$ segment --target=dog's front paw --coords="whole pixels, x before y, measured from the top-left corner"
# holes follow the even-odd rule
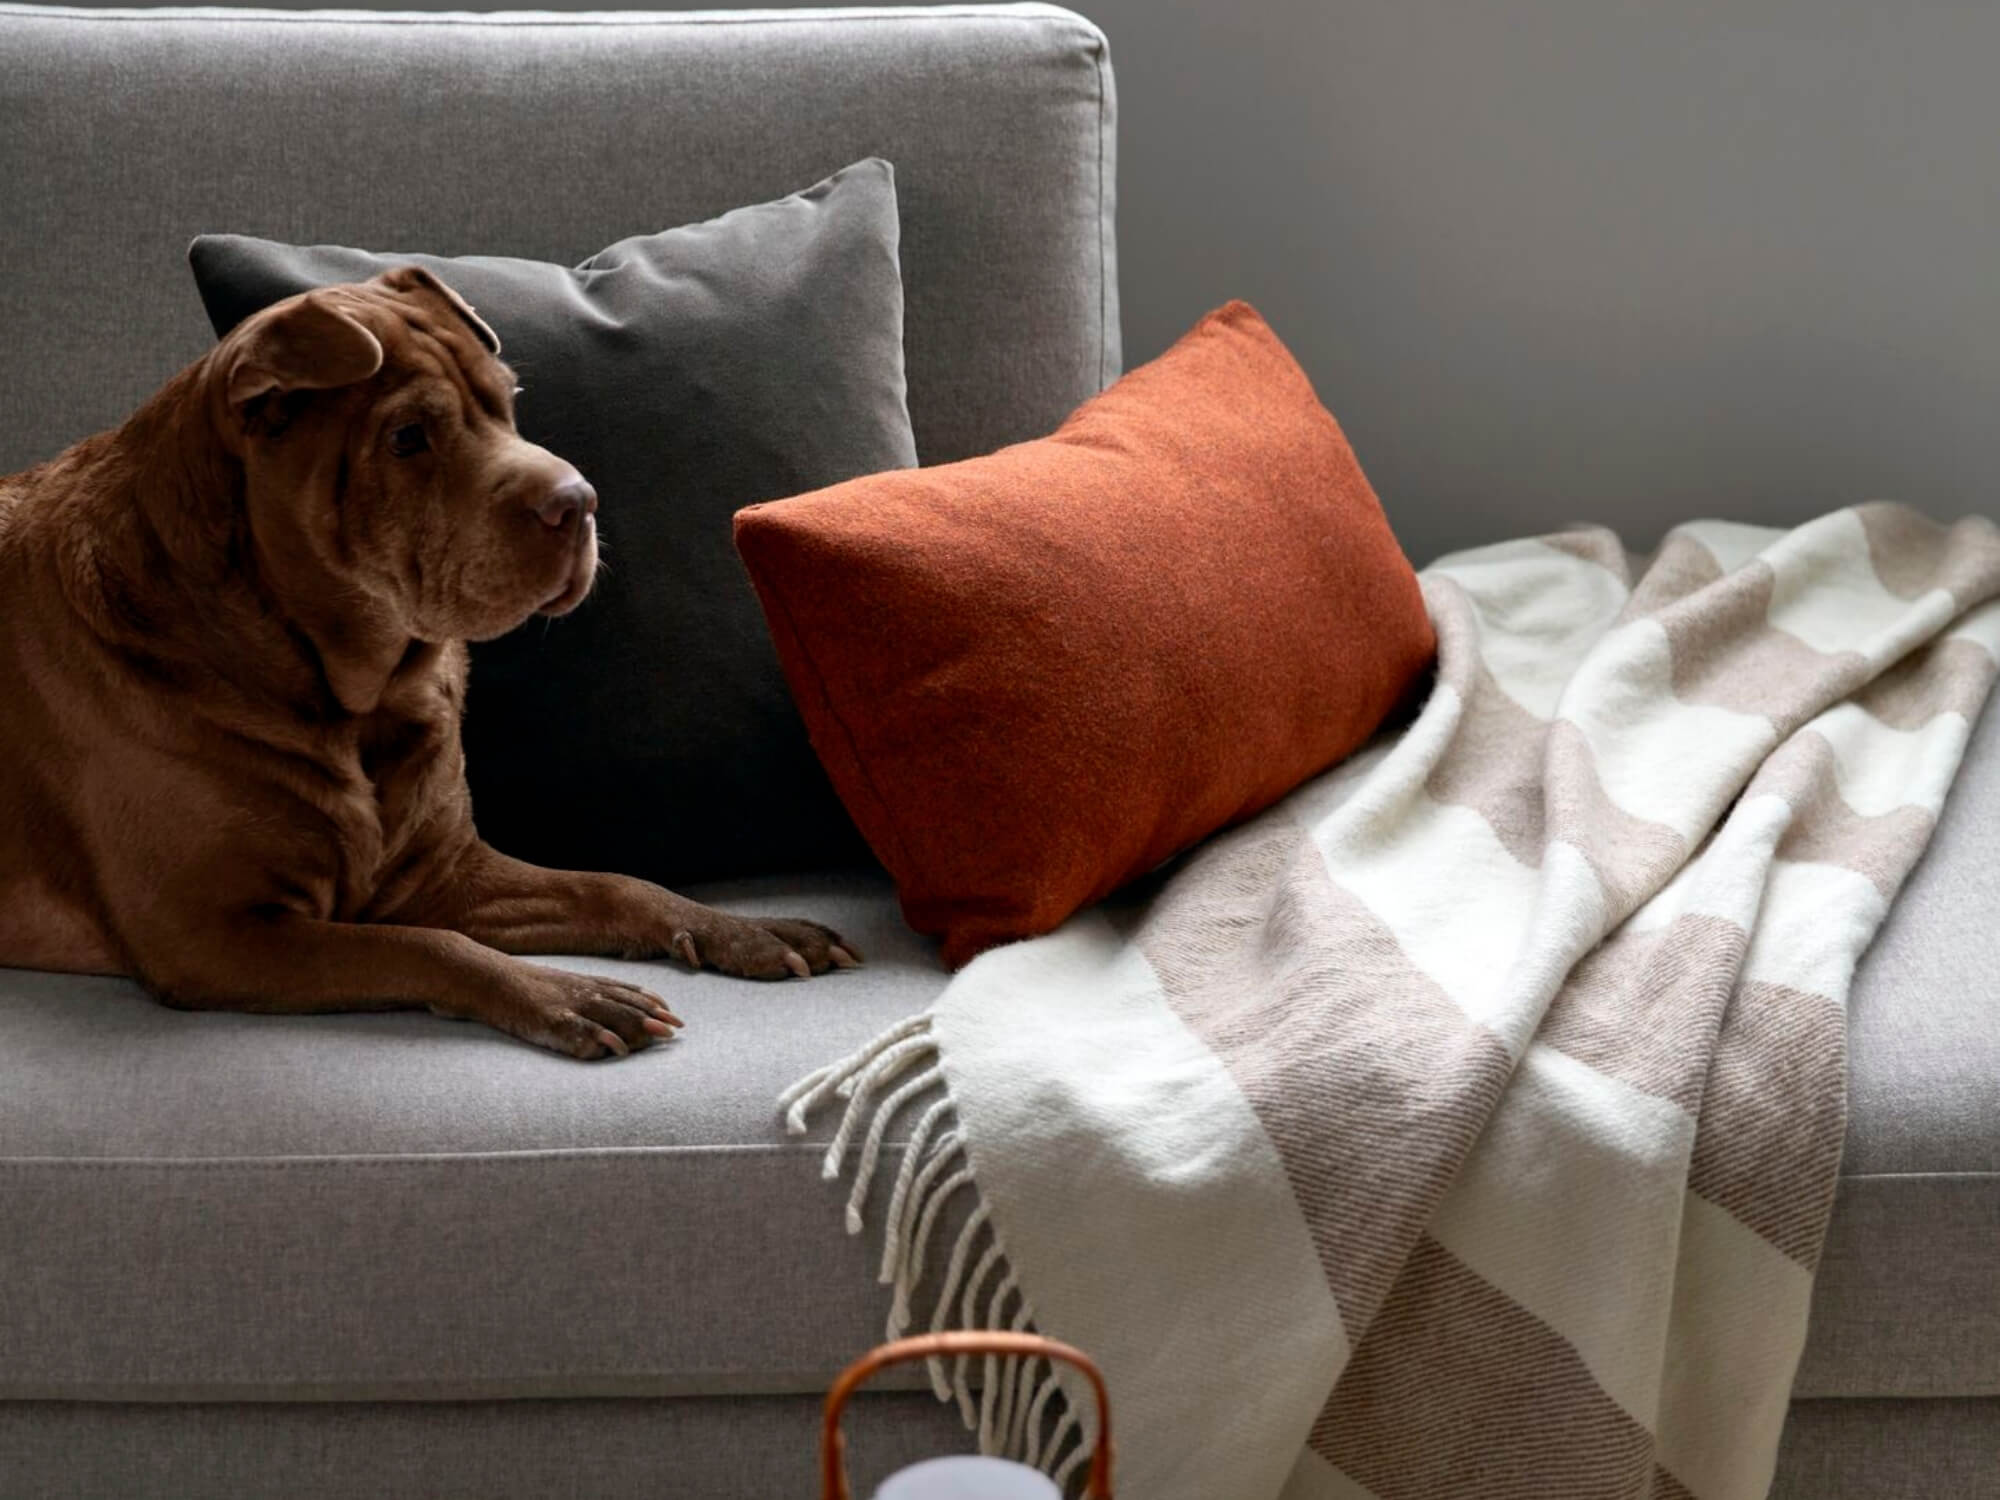
[[[693,968],[707,967],[731,975],[761,979],[803,978],[835,968],[857,968],[863,959],[857,948],[825,925],[803,919],[743,918],[708,910],[676,931],[670,944],[672,953]]]
[[[672,1035],[683,1023],[658,998],[642,988],[600,975],[523,965],[532,975],[520,996],[500,1014],[488,1017],[495,1025],[525,1041],[584,1060],[626,1055]]]

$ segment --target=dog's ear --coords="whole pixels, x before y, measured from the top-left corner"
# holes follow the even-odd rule
[[[428,292],[440,298],[473,332],[482,345],[492,354],[499,355],[501,348],[500,340],[495,332],[463,297],[427,268],[413,263],[399,266],[380,274],[377,281],[386,288],[399,293]]]
[[[237,409],[272,391],[327,389],[353,384],[371,377],[383,366],[383,345],[364,325],[321,293],[313,292],[284,301],[254,316],[232,335],[222,358],[227,401]]]

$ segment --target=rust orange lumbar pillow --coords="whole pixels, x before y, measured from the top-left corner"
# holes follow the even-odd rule
[[[1286,349],[1251,307],[1237,301],[1210,314],[1169,351],[1083,404],[1053,436],[959,463],[877,474],[737,513],[734,539],[760,596],[785,674],[837,792],[896,882],[907,921],[940,939],[953,968],[992,945],[1041,933],[1210,833],[1259,811],[1363,743],[1404,695],[1435,649],[1417,581],[1343,435]]]

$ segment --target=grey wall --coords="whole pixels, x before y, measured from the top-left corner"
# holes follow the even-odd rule
[[[1969,0],[1222,0],[1095,0],[1118,66],[1122,108],[1120,229],[1128,350],[1142,358],[1206,304],[1235,293],[1254,300],[1298,353],[1343,422],[1413,553],[1577,517],[1622,519],[1632,545],[1697,512],[1786,520],[1866,497],[1896,497],[1937,512],[2000,511],[1994,475],[2000,394],[2000,7]]]
[[[1227,0],[1073,0],[1109,32],[1121,96],[1120,234],[1128,363],[1153,355],[1208,307],[1233,295],[1254,300],[1297,352],[1351,436],[1414,554],[1581,517],[1620,519],[1635,546],[1696,512],[1787,520],[1859,498],[1895,496],[1940,513],[1998,509],[1989,472],[2000,387],[2000,7],[1973,0]]]

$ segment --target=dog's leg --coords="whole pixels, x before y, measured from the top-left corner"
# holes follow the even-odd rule
[[[743,977],[777,979],[857,966],[862,958],[854,946],[823,925],[803,919],[747,918],[721,912],[639,879],[621,875],[546,870],[503,855],[476,842],[442,865],[423,890],[388,914],[395,920],[450,929],[506,953],[568,953],[639,959],[674,957],[694,968],[708,967]]]
[[[506,956],[459,933],[422,927],[339,923],[286,914],[232,924],[204,938],[189,937],[176,944],[174,953],[140,963],[146,984],[162,1002],[177,1008],[290,1014],[425,1008],[444,1016],[481,1021],[528,1042],[584,1059],[621,1055],[672,1034],[680,1022],[657,997],[636,986],[601,976],[544,968]]]

